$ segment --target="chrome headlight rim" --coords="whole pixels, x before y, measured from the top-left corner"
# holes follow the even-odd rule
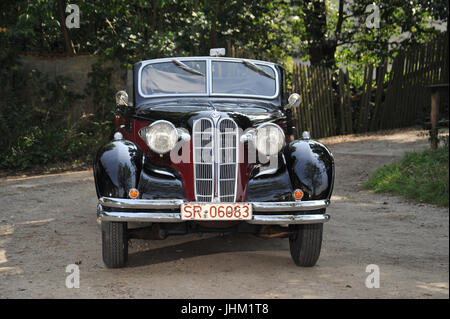
[[[271,156],[276,155],[282,150],[285,145],[285,136],[284,132],[280,126],[274,123],[263,123],[256,127],[255,131],[254,132],[254,142],[255,146],[258,151],[266,156]],[[258,139],[258,134],[261,130],[262,129],[268,127],[268,126],[276,128],[279,133],[281,138],[281,142],[278,146],[275,152],[264,152],[268,150],[265,149],[261,149],[257,146],[259,146]]]
[[[179,130],[176,128],[174,124],[168,121],[164,120],[157,120],[149,125],[140,129],[138,133],[141,138],[146,144],[149,148],[152,151],[158,154],[162,155],[167,153],[174,149],[176,145],[180,138]],[[147,138],[147,132],[148,134],[150,130],[157,128],[155,127],[162,124],[167,125],[169,125],[173,130],[172,132],[177,136],[175,137],[173,145],[171,145],[170,149],[168,148],[165,150],[161,150],[154,147],[151,142],[152,141]]]

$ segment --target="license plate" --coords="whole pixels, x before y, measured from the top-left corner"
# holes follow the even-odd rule
[[[248,203],[222,203],[218,204],[214,203],[186,203],[181,205],[181,214],[182,220],[209,220],[207,221],[216,220],[252,220],[252,205]]]

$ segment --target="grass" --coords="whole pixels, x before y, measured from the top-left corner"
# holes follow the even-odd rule
[[[365,187],[374,190],[374,192],[380,192],[401,195],[408,199],[420,202],[435,204],[441,206],[449,206],[449,151],[448,146],[443,146],[434,151],[428,150],[420,152],[407,153],[401,161],[380,168],[376,171],[365,185]]]

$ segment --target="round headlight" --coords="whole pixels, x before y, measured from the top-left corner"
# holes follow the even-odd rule
[[[268,156],[270,155],[274,155],[280,152],[284,144],[285,136],[282,130],[278,125],[269,123],[259,126],[256,130],[256,136],[255,141],[257,150],[263,154]]]
[[[152,123],[150,126],[142,128],[139,132],[140,137],[143,139],[151,150],[157,153],[162,154],[166,153],[170,151],[175,147],[178,140],[178,132],[174,125],[167,121],[162,120]]]

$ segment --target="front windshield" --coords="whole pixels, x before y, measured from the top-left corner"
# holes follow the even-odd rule
[[[276,91],[275,71],[267,65],[253,64],[254,68],[250,67],[244,63],[240,62],[216,61],[212,61],[212,93],[236,95],[252,95],[270,97],[275,95]]]
[[[168,62],[148,64],[142,69],[141,80],[141,90],[144,95],[179,94],[185,94],[206,93],[206,61],[185,61],[181,62],[177,60],[173,60],[173,62]]]
[[[144,66],[141,71],[140,80],[140,93],[145,97],[179,95],[200,95],[223,96],[247,96],[267,98],[272,98],[276,96],[277,92],[277,75],[275,69],[269,65],[255,61],[245,60],[192,60],[188,60],[181,58],[174,58],[169,60],[152,62]]]

